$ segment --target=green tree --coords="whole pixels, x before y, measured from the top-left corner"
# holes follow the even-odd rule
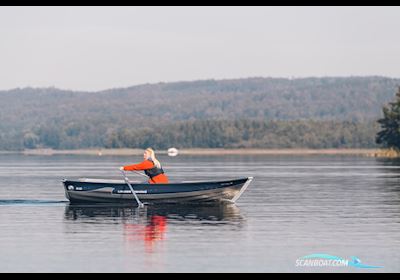
[[[38,136],[34,133],[32,132],[28,132],[24,134],[23,140],[23,144],[25,148],[32,149],[36,148],[40,140]]]
[[[396,95],[396,100],[383,108],[384,117],[378,121],[382,128],[381,132],[378,132],[376,142],[388,148],[393,148],[400,151],[400,86]]]

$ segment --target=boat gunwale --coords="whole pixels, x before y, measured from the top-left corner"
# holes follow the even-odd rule
[[[165,186],[172,185],[184,185],[191,184],[195,185],[200,184],[219,184],[229,182],[243,181],[242,180],[250,181],[254,179],[254,177],[241,177],[243,178],[238,178],[229,180],[211,181],[189,181],[175,182],[156,184],[150,184],[146,182],[138,181],[128,181],[131,183],[137,185],[147,185],[156,186],[161,185]],[[77,183],[98,184],[113,184],[124,185],[127,183],[123,180],[97,179],[85,178],[82,178],[74,180],[65,179],[62,181],[65,185],[66,182]],[[88,180],[93,180],[91,181]]]

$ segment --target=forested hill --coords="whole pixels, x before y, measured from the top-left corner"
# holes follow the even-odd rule
[[[99,92],[77,92],[60,90],[53,88],[40,89],[26,88],[0,92],[0,149],[9,149],[42,146],[58,148],[95,147],[104,145],[105,139],[123,129],[151,128],[189,121],[218,120],[291,121],[302,120],[348,122],[362,123],[372,122],[381,116],[382,105],[392,100],[400,83],[400,79],[392,79],[380,77],[351,77],[349,78],[316,78],[294,79],[258,78],[214,81],[216,80],[152,84],[120,89],[115,89]]]

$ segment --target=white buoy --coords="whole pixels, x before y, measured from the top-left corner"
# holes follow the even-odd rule
[[[172,156],[171,157],[177,156],[179,152],[178,153],[178,149],[174,148],[169,148],[168,151],[168,156]]]

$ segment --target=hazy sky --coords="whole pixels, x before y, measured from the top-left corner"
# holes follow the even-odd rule
[[[0,89],[30,86],[41,87],[55,86],[66,89],[95,90],[149,83],[187,80],[236,78],[260,76],[270,77],[344,76],[355,75],[359,76],[372,75],[400,77],[400,7],[101,7],[0,7]]]

